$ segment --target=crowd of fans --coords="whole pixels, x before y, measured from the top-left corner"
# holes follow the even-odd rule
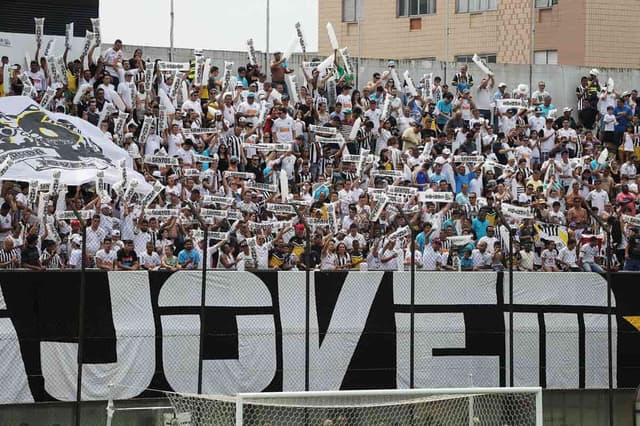
[[[194,61],[186,72],[160,71],[158,63],[145,61],[140,48],[128,55],[119,39],[94,61],[94,45],[85,57],[66,59],[66,83],[56,81],[39,49],[27,70],[3,56],[2,67],[9,67],[9,95],[24,95],[25,74],[35,90],[27,91],[38,103],[50,87],[56,90],[48,109],[78,116],[99,127],[104,136],[127,151],[148,183],[160,182],[165,188],[149,206],[142,206],[136,197],[127,202],[114,191],[104,197],[93,182],[67,191],[66,207],[96,211],[87,223],[84,255],[80,222],[57,220],[55,198],[39,216],[27,199],[28,185],[22,182],[3,182],[0,212],[0,268],[56,269],[80,267],[84,257],[87,266],[106,270],[165,269],[172,270],[208,267],[226,270],[244,269],[399,270],[415,265],[416,270],[502,270],[511,266],[520,271],[640,270],[640,237],[634,225],[623,218],[636,215],[638,186],[636,155],[640,136],[640,106],[636,90],[621,92],[599,81],[597,68],[577,84],[575,105],[553,106],[553,90],[541,80],[533,94],[523,84],[512,90],[489,74],[475,79],[464,64],[449,83],[439,78],[417,80],[415,92],[410,82],[398,80],[394,62],[356,89],[351,76],[338,72],[338,68],[292,70],[278,52],[267,71],[252,63],[226,71],[223,64],[212,64],[198,86]],[[299,88],[285,83],[292,71],[305,77]],[[153,163],[159,157],[177,157],[177,166]],[[155,118],[150,133],[141,134],[147,117]],[[128,114],[120,132],[118,108]],[[161,209],[178,212],[169,216],[148,214]],[[202,219],[211,239],[205,244]],[[501,101],[509,98],[520,101],[519,106]]]

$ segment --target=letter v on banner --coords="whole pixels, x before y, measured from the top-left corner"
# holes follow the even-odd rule
[[[321,344],[315,286],[315,274],[311,273],[310,296],[310,357],[309,361],[310,367],[309,390],[339,390],[364,329],[370,310],[382,281],[385,272],[347,272],[332,312],[328,327]],[[304,281],[304,272],[287,272],[278,273],[278,287],[283,339],[283,391],[297,391],[304,390],[304,359],[305,347],[304,334],[305,312],[305,288],[299,284]],[[352,304],[354,300],[358,300],[357,305]]]

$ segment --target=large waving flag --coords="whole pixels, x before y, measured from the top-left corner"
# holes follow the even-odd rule
[[[98,170],[104,172],[104,182],[113,185],[122,179],[122,170],[120,165],[123,160],[128,169],[132,168],[132,161],[128,153],[105,137],[99,129],[88,122],[77,117],[47,111],[28,97],[16,96],[0,98],[0,164],[7,165],[7,158],[11,159],[10,165],[3,173],[0,179],[23,181],[53,182],[53,172],[60,171],[60,183],[74,185],[95,182]],[[129,169],[126,175],[138,181],[137,192],[144,193],[149,192],[152,188],[139,173]]]

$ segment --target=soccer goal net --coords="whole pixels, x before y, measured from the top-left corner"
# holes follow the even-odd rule
[[[542,426],[542,396],[540,388],[466,388],[458,389],[375,390],[361,391],[264,393],[244,394],[229,397],[170,393],[166,393],[175,412],[176,424],[183,426],[236,425],[279,426],[293,425],[344,426],[348,425],[377,426],[387,425],[474,426],[484,425],[501,426]]]

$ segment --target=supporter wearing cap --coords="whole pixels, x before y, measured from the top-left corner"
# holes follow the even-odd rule
[[[181,109],[184,113],[194,112],[198,114],[198,117],[203,117],[203,112],[201,102],[199,98],[199,91],[194,89],[189,94],[189,99],[183,102]]]
[[[563,127],[563,123],[565,120],[569,122],[569,126],[568,127],[574,130],[577,128],[577,124],[572,116],[573,109],[570,107],[564,107],[562,111],[562,115],[554,121],[554,127],[559,129]]]
[[[493,96],[494,100],[497,100],[506,98],[508,94],[506,91],[507,86],[505,82],[500,82],[498,85],[498,89],[494,94]]]
[[[249,122],[253,124],[254,126],[258,124],[258,118],[260,114],[261,106],[256,100],[256,92],[248,92],[245,101],[240,103],[237,110],[238,114]]]
[[[422,145],[421,132],[423,126],[419,123],[413,123],[411,127],[407,128],[402,135],[403,149],[404,150],[415,148]]]
[[[82,267],[83,257],[82,250],[81,245],[82,247],[82,239],[80,235],[74,234],[70,239],[72,249],[68,261],[68,265],[71,269],[80,270]]]

